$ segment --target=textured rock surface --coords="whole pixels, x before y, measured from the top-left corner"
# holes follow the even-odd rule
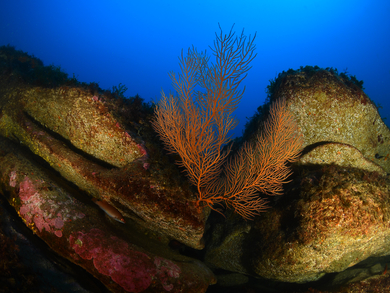
[[[274,206],[250,223],[244,223],[231,214],[224,222],[214,223],[213,228],[209,233],[210,238],[205,259],[209,266],[286,282],[296,282],[300,283],[318,280],[327,273],[340,272],[370,257],[389,255],[389,236],[390,218],[389,181],[386,175],[390,171],[389,158],[390,131],[382,121],[375,106],[358,86],[327,70],[301,70],[288,74],[282,74],[275,82],[274,94],[271,100],[282,98],[287,100],[303,135],[305,149],[300,161],[296,164],[294,181],[285,187],[286,194],[277,201]],[[257,131],[261,131],[260,125]]]
[[[49,88],[24,86],[13,73],[0,81],[0,189],[28,227],[49,245],[51,249],[88,271],[115,292],[205,292],[209,284],[215,283],[215,276],[202,262],[181,255],[168,248],[168,242],[173,238],[194,248],[201,249],[206,216],[194,207],[196,196],[182,178],[167,172],[167,162],[156,156],[158,146],[144,132],[147,122],[135,118],[128,123],[111,106],[106,94],[90,88],[55,87]],[[305,282],[318,279],[326,273],[341,271],[369,257],[389,254],[389,191],[387,179],[381,176],[388,172],[389,132],[381,120],[375,107],[362,90],[329,71],[316,70],[312,72],[299,71],[281,77],[273,98],[286,98],[300,125],[305,142],[306,150],[293,182],[286,187],[286,195],[273,204],[272,208],[252,222],[245,222],[236,215],[228,212],[226,220],[211,218],[206,260],[210,267],[242,273],[220,275],[220,286],[232,286],[245,283],[249,280],[243,274],[261,276],[259,285],[276,280],[287,282]],[[126,225],[111,220],[91,201],[92,197],[103,199],[125,215]],[[384,261],[375,270],[380,273],[388,261]],[[128,126],[137,124],[136,130]],[[328,167],[334,163],[339,167]]]
[[[2,277],[1,292],[52,292],[87,293],[91,292],[98,293],[105,293],[109,292],[103,284],[85,270],[52,252],[48,246],[28,229],[21,219],[16,214],[15,210],[7,203],[5,198],[0,196],[0,241],[1,245],[0,258],[0,274]]]
[[[203,247],[202,239],[206,215],[197,209],[194,204],[196,197],[187,184],[177,181],[173,181],[172,177],[154,163],[153,155],[148,152],[141,139],[130,136],[112,116],[102,99],[78,88],[45,89],[36,87],[19,90],[3,89],[1,100],[2,114],[0,118],[0,134],[23,144],[44,160],[67,180],[73,183],[93,197],[103,199],[115,207],[125,216],[133,219],[149,228],[161,231],[173,238],[192,247],[199,249]]]
[[[352,167],[373,172],[377,172],[384,176],[386,173],[383,168],[378,165],[372,161],[368,159],[366,159],[360,151],[354,147],[350,145],[338,143],[326,143],[318,146],[306,153],[301,156],[299,163],[305,165],[312,164],[316,165],[333,164],[340,166],[348,167]]]
[[[266,213],[264,213],[250,226],[244,223],[235,223],[233,231],[223,224],[217,225],[213,233],[213,239],[206,255],[206,262],[211,266],[238,272],[252,274],[285,282],[305,282],[319,280],[325,273],[340,272],[371,256],[381,256],[390,254],[390,204],[388,183],[387,179],[374,172],[368,172],[334,166],[310,172],[292,184],[298,193],[292,192]]]
[[[302,188],[298,201],[292,203],[287,212],[281,212],[276,209],[266,215],[266,220],[258,224],[258,234],[263,230],[264,240],[258,249],[262,251],[262,255],[267,256],[254,266],[257,273],[264,276],[291,282],[304,282],[316,280],[326,273],[339,272],[371,256],[389,255],[389,244],[390,210],[388,180],[383,177],[379,177],[377,173],[372,173],[337,167],[329,167],[310,174],[300,182]],[[289,225],[285,221],[293,223]]]
[[[176,241],[181,247],[200,249],[205,245],[202,240],[207,212],[195,207],[196,195],[171,158],[167,156],[149,123],[152,113],[152,107],[144,103],[140,97],[124,98],[123,93],[124,87],[120,86],[112,91],[103,91],[96,83],[87,84],[78,82],[75,78],[69,79],[60,69],[53,66],[44,67],[41,61],[9,46],[2,46],[0,50],[0,192],[16,212],[23,221],[25,231],[29,229],[49,245],[52,258],[62,256],[75,264],[76,270],[83,268],[114,292],[205,292],[209,285],[216,282],[214,275],[202,262],[182,255],[170,248],[170,243]],[[108,216],[94,203],[93,199],[101,200],[125,219],[121,224]],[[4,269],[8,269],[3,259],[0,263]]]
[[[121,126],[113,117],[101,99],[96,95],[91,95],[80,89],[63,87],[58,89],[52,89],[34,88],[13,94],[17,95],[15,102],[23,105],[23,111],[42,125],[58,134],[63,138],[69,141],[75,148],[109,164],[118,167],[122,167],[136,160],[147,156],[147,152],[145,148],[142,144],[138,144]]]
[[[49,175],[42,171],[42,167],[31,158],[27,159],[19,147],[6,139],[0,137],[0,181],[2,192],[7,195],[9,201],[29,228],[48,244],[53,251],[79,265],[96,277],[110,289],[115,292],[205,292],[209,284],[214,283],[215,279],[211,271],[199,261],[177,254],[165,248],[163,242],[159,243],[152,239],[145,236],[140,227],[131,221],[124,225],[119,223],[106,220],[99,208],[74,188],[59,185],[58,180],[54,180],[55,174]]]
[[[303,71],[282,77],[279,86],[275,91],[274,98],[286,98],[301,130],[304,140],[304,147],[321,142],[337,142],[351,145],[361,151],[364,157],[381,166],[386,172],[390,174],[390,160],[388,160],[390,153],[390,131],[381,119],[376,107],[362,89],[350,82],[346,82],[339,76],[326,70],[319,70],[311,73]]]

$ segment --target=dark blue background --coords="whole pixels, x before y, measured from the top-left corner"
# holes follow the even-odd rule
[[[46,65],[58,65],[71,76],[75,74],[80,81],[97,82],[104,90],[120,83],[128,87],[127,96],[138,94],[147,101],[159,99],[161,89],[167,93],[172,89],[168,74],[170,70],[179,71],[178,58],[182,48],[186,49],[192,45],[203,51],[213,44],[219,21],[226,34],[234,22],[236,32],[240,34],[243,27],[247,35],[257,33],[256,43],[258,56],[252,63],[253,67],[244,83],[247,89],[236,113],[240,123],[235,132],[239,136],[246,121],[265,100],[265,90],[270,80],[283,70],[294,69],[307,65],[336,68],[341,72],[348,68],[348,72],[364,82],[365,91],[371,99],[383,106],[381,115],[390,119],[390,101],[387,87],[390,83],[390,0],[335,0],[279,1],[275,0],[239,1],[220,0],[194,1],[153,1],[109,0],[105,1],[57,0],[11,0],[2,2],[0,9],[0,45],[10,44],[43,60]]]

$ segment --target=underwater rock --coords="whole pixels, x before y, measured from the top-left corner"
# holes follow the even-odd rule
[[[42,167],[30,156],[26,155],[22,148],[7,139],[0,137],[0,184],[2,192],[29,228],[49,245],[51,249],[63,257],[82,267],[102,282],[108,288],[114,292],[205,292],[209,284],[215,283],[215,278],[212,272],[201,262],[172,252],[161,243],[153,241],[131,220],[124,224],[105,220],[101,210],[85,196],[74,187],[61,185],[55,175],[43,172]]]
[[[54,292],[87,293],[92,292],[101,293],[105,293],[109,292],[107,288],[93,276],[80,267],[74,264],[52,252],[48,246],[28,229],[20,217],[19,219],[14,209],[6,201],[4,197],[0,197],[0,239],[1,247],[0,258],[1,292]]]
[[[206,214],[195,207],[196,196],[184,180],[175,180],[157,162],[154,152],[149,151],[145,145],[154,145],[144,137],[128,133],[114,117],[105,103],[103,95],[93,94],[81,88],[71,88],[65,87],[52,89],[37,87],[20,86],[18,89],[3,87],[0,93],[0,105],[2,110],[0,118],[0,135],[25,145],[29,150],[43,159],[64,178],[98,200],[103,200],[117,209],[124,217],[133,219],[149,229],[158,231],[187,245],[197,249],[203,248],[202,236],[203,236]],[[49,229],[55,229],[54,223]]]
[[[285,282],[303,283],[318,280],[326,274],[340,272],[370,257],[389,255],[390,200],[389,195],[390,183],[386,175],[390,172],[390,132],[380,117],[376,107],[359,86],[330,70],[309,70],[290,71],[279,76],[273,85],[271,101],[281,98],[287,100],[290,109],[294,115],[304,139],[304,149],[298,162],[294,164],[294,174],[291,178],[292,182],[284,186],[285,194],[271,200],[270,209],[260,215],[252,222],[248,223],[243,221],[230,212],[225,213],[226,220],[220,222],[214,217],[210,218],[212,225],[207,234],[207,244],[205,261],[210,267]],[[257,134],[263,130],[259,122],[257,128],[252,133]],[[253,139],[254,135],[249,134],[249,139]]]
[[[123,167],[137,159],[147,156],[147,152],[144,146],[136,142],[114,118],[102,100],[96,95],[93,96],[78,88],[71,88],[63,87],[58,89],[33,88],[23,91],[15,93],[17,97],[15,101],[10,101],[10,103],[18,103],[22,105],[26,118],[25,124],[39,124],[44,127],[53,131],[65,140],[69,141],[73,147],[99,160],[103,161],[116,167]],[[44,135],[37,133],[37,136]]]
[[[363,171],[358,169],[334,166],[326,166],[316,170],[304,171],[304,175],[291,183],[290,192],[273,207],[258,217],[255,222],[249,225],[236,219],[231,220],[230,227],[236,221],[234,230],[230,232],[227,224],[217,224],[211,233],[213,238],[207,250],[205,261],[209,266],[286,282],[294,282],[301,283],[318,280],[327,273],[340,272],[372,256],[390,255],[390,212],[389,183],[387,179],[376,172]]]
[[[249,260],[244,257],[244,253],[252,253],[253,249],[252,244],[256,246],[256,242],[251,243],[248,247],[244,245],[244,244],[248,237],[248,244],[251,240],[250,238],[253,223],[245,222],[229,211],[225,219],[218,221],[214,220],[211,227],[206,235],[209,237],[206,248],[205,261],[208,266],[214,270],[217,269],[222,269],[243,274],[250,274],[250,269],[246,263]]]
[[[277,84],[272,99],[285,98],[300,128],[304,141],[304,147],[313,145],[317,143],[332,142],[347,144],[356,148],[368,159],[381,166],[386,172],[390,174],[390,131],[381,118],[375,105],[360,87],[332,71],[320,69],[318,70],[299,70],[291,74],[284,74],[278,78]]]
[[[353,146],[345,144],[337,143],[326,143],[324,144],[320,144],[301,156],[298,163],[304,165],[329,165],[334,164],[339,166],[359,168],[360,169],[372,172],[377,172],[384,176],[387,174],[381,167],[372,161],[365,158],[361,152]]]

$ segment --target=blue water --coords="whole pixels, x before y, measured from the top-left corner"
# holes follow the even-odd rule
[[[240,136],[247,117],[251,117],[256,109],[266,98],[265,90],[270,80],[283,70],[296,69],[306,65],[337,68],[341,72],[346,71],[364,82],[365,90],[369,97],[382,106],[381,115],[390,117],[390,101],[386,85],[390,83],[390,1],[382,0],[272,1],[231,1],[227,0],[209,1],[89,1],[53,1],[49,0],[33,1],[12,0],[2,3],[0,11],[0,45],[11,45],[43,60],[45,64],[59,66],[71,76],[75,75],[82,82],[98,82],[101,88],[108,89],[121,83],[127,86],[126,96],[139,95],[147,101],[160,99],[160,90],[168,92],[173,89],[167,72],[179,70],[178,57],[182,51],[193,45],[204,51],[213,45],[219,22],[225,33],[235,24],[234,30],[239,34],[244,27],[246,35],[257,33],[256,42],[258,56],[252,63],[252,67],[243,83],[247,88],[236,114],[240,122],[234,133]]]

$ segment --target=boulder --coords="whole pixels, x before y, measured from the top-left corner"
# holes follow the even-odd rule
[[[211,270],[198,260],[183,256],[170,250],[161,238],[163,234],[155,234],[130,220],[124,225],[106,218],[103,212],[74,186],[67,186],[65,181],[61,181],[55,173],[49,173],[40,165],[41,161],[31,155],[26,155],[25,150],[7,139],[0,136],[0,184],[2,193],[7,195],[7,199],[30,229],[49,245],[52,250],[61,256],[82,267],[98,279],[113,292],[205,292],[210,284],[215,283],[215,278]]]
[[[0,135],[23,144],[33,153],[46,161],[54,171],[59,172],[63,178],[76,185],[92,198],[105,201],[120,211],[123,216],[134,220],[148,228],[163,232],[168,236],[196,249],[203,249],[202,235],[203,237],[206,214],[195,207],[196,196],[185,180],[180,180],[181,175],[171,176],[170,168],[178,168],[173,165],[162,166],[158,163],[155,152],[150,152],[145,145],[153,145],[153,142],[146,141],[134,134],[130,135],[109,110],[102,96],[94,95],[81,88],[59,88],[51,89],[36,87],[23,87],[19,89],[3,88],[0,101],[2,110],[0,118]]]
[[[275,91],[272,99],[285,98],[288,102],[290,110],[294,115],[304,139],[304,147],[309,147],[319,143],[335,142],[350,145],[359,150],[365,158],[382,167],[386,172],[390,174],[390,131],[381,118],[375,105],[359,86],[343,75],[339,75],[331,70],[312,70],[299,70],[291,74],[282,74],[278,83],[279,85]]]
[[[376,107],[359,86],[354,83],[344,75],[337,75],[334,70],[309,69],[282,73],[273,85],[271,100],[285,98],[297,122],[304,140],[304,148],[300,160],[293,165],[294,173],[289,184],[285,185],[285,194],[271,201],[270,208],[251,222],[245,222],[233,214],[227,213],[226,221],[215,221],[207,233],[208,237],[205,261],[210,267],[286,282],[304,283],[318,280],[326,274],[340,272],[370,257],[389,255],[390,223],[389,181],[387,175],[390,169],[388,157],[390,132],[380,117]],[[253,134],[257,134],[262,131],[261,123],[251,121],[251,125],[259,125]]]
[[[211,232],[212,237],[208,246],[205,261],[211,268],[221,268],[231,271],[255,275],[284,282],[296,282],[300,283],[318,280],[327,273],[340,272],[372,256],[381,256],[390,254],[390,229],[389,181],[377,173],[335,166],[329,167],[325,166],[321,169],[308,171],[301,178],[297,178],[291,185],[291,190],[286,197],[280,199],[277,204],[261,215],[253,223],[245,223],[233,216],[230,224],[222,223],[216,224]]]
[[[204,248],[203,237],[208,211],[199,209],[195,204],[197,199],[195,192],[173,161],[173,157],[168,157],[150,124],[152,108],[144,105],[139,97],[125,99],[121,87],[108,91],[102,91],[95,83],[87,84],[78,82],[75,78],[69,79],[65,73],[53,66],[46,66],[38,59],[8,46],[2,46],[0,50],[0,192],[14,209],[27,227],[48,245],[56,258],[58,254],[84,269],[103,283],[110,291],[117,292],[205,292],[208,286],[216,282],[214,275],[201,261],[182,255],[170,248],[171,243],[196,249]],[[6,279],[11,283],[16,280]]]

